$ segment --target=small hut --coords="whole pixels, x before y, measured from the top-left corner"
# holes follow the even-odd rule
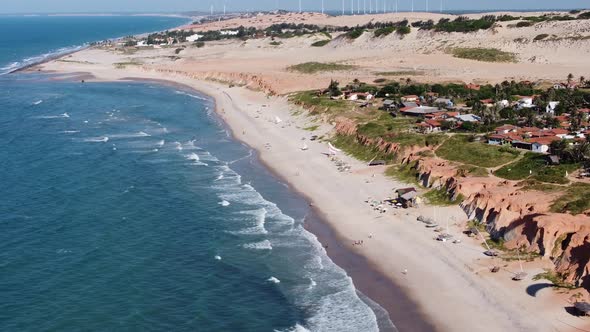
[[[398,200],[402,203],[404,207],[410,207],[414,205],[416,199],[418,194],[415,188],[411,187],[412,188],[407,188],[397,189],[396,192],[398,195]]]
[[[560,165],[560,160],[559,156],[555,155],[549,155],[545,158],[547,158],[547,163],[550,165]]]
[[[590,314],[590,303],[586,302],[577,302],[574,304],[574,308],[582,315],[586,316]]]

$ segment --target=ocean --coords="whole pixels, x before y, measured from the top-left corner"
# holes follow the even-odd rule
[[[350,277],[328,257],[316,237],[304,229],[304,222],[313,215],[307,202],[267,170],[250,148],[235,140],[214,112],[212,99],[193,90],[149,82],[83,83],[37,72],[0,75],[0,198],[0,331],[375,331],[390,324],[382,309],[357,292]],[[0,17],[2,31],[20,31],[18,35],[0,34],[0,67],[9,68],[93,41],[168,28],[185,22],[181,19],[153,17]],[[43,27],[50,38],[40,38],[33,26]],[[56,31],[76,32],[60,36]]]

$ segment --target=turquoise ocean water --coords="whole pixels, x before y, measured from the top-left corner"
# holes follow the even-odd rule
[[[0,76],[0,305],[0,331],[377,331],[379,310],[361,299],[348,275],[328,258],[316,238],[303,228],[303,222],[310,213],[307,203],[261,166],[251,149],[234,140],[213,112],[212,100],[194,91],[147,82],[127,83],[86,83],[58,80],[49,75],[19,73]],[[8,34],[0,34],[0,67],[10,69],[49,54],[101,39],[168,28],[183,23],[183,19],[103,17],[92,18],[52,17],[0,17],[0,28],[21,31],[19,40]],[[44,26],[45,39],[36,35],[37,27]],[[59,31],[76,31],[76,36],[63,37]]]

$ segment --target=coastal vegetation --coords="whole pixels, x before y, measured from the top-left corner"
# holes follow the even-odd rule
[[[522,180],[530,177],[532,179],[541,182],[556,184],[566,184],[570,181],[564,176],[568,172],[573,172],[581,166],[576,163],[563,163],[559,165],[552,166],[548,164],[546,156],[538,153],[529,152],[524,154],[524,156],[516,162],[506,165],[494,172],[496,176],[510,180]]]
[[[459,194],[455,195],[455,197],[451,197],[451,196],[444,187],[440,187],[431,190],[424,194],[424,196],[428,201],[431,205],[445,206],[456,205],[461,203],[465,198],[463,195]]]
[[[331,40],[327,39],[325,40],[323,40],[317,41],[311,44],[312,47],[322,47],[328,44]]]
[[[449,160],[486,168],[499,166],[516,159],[520,152],[511,148],[493,146],[476,142],[470,142],[467,136],[463,135],[454,135],[448,139],[436,150],[436,154],[440,157]]]
[[[587,198],[590,197],[590,184],[584,183],[574,183],[568,187],[567,186],[566,192],[560,197],[552,203],[551,209],[553,212],[577,214],[580,214],[590,209],[590,199]]]
[[[334,63],[329,63],[311,62],[303,63],[287,67],[288,71],[294,71],[306,74],[312,74],[320,72],[339,71],[352,70],[358,67],[351,65],[342,64]]]
[[[479,61],[488,62],[516,62],[516,57],[514,53],[507,52],[503,51],[493,48],[453,48],[449,51],[454,57]]]

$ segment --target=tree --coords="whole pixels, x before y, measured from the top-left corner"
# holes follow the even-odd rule
[[[583,86],[585,85],[585,78],[584,76],[580,76],[579,81],[580,85]]]
[[[572,148],[567,150],[567,154],[570,156],[567,158],[573,162],[583,162],[589,159],[590,159],[590,142],[586,141],[585,141],[573,146]]]
[[[569,73],[567,77],[567,81],[568,85],[571,84],[572,81],[574,77],[575,76],[571,73]]]
[[[332,79],[328,88],[328,93],[329,91],[330,96],[340,96],[342,93],[339,88],[339,82]]]
[[[567,141],[562,139],[563,140],[560,140],[552,141],[550,145],[550,152],[553,154],[558,156],[563,159],[565,156],[566,151],[567,147]]]

